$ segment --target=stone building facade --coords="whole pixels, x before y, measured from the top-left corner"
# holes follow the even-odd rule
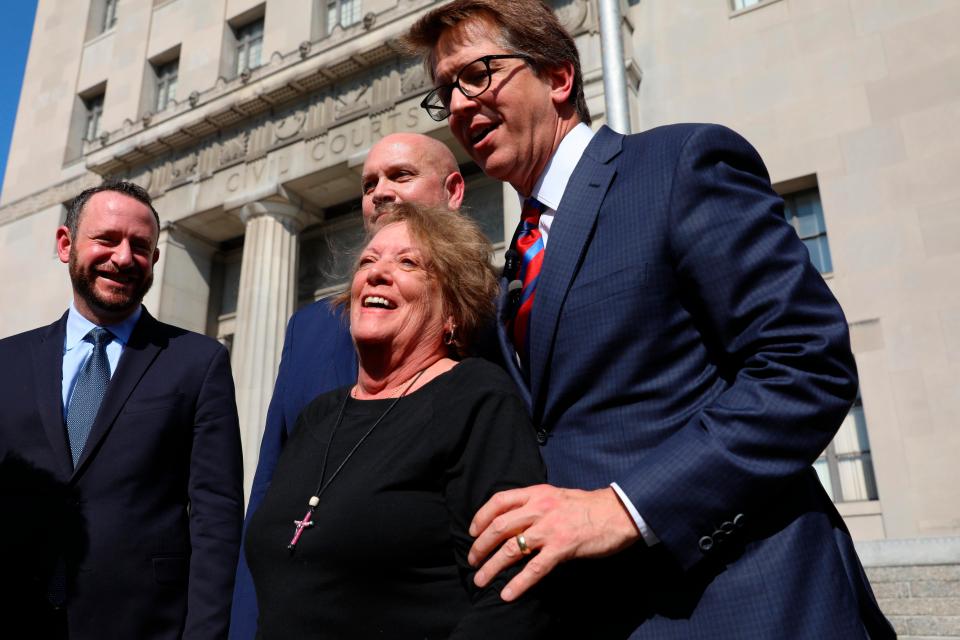
[[[162,218],[161,257],[146,305],[160,319],[220,338],[231,348],[241,414],[246,470],[251,476],[287,319],[294,309],[337,289],[360,231],[359,171],[371,143],[393,131],[419,131],[449,143],[468,178],[467,204],[500,250],[520,215],[515,193],[478,172],[445,130],[417,107],[430,82],[420,65],[401,56],[396,40],[434,0],[40,0],[0,206],[0,337],[49,322],[61,314],[70,297],[69,284],[53,250],[53,234],[72,195],[108,176],[129,178],[151,190]],[[861,377],[861,396],[840,434],[815,465],[869,561],[878,566],[944,566],[945,586],[912,588],[894,573],[881,574],[899,628],[906,635],[960,635],[960,467],[960,182],[960,5],[953,0],[624,0],[622,26],[633,130],[679,121],[716,121],[738,130],[758,148],[787,204],[786,211],[847,314]],[[554,4],[581,49],[588,102],[598,127],[604,120],[600,40],[596,0],[554,0]]]

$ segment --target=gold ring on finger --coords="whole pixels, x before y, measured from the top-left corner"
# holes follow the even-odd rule
[[[521,554],[525,555],[529,555],[532,551],[528,545],[526,541],[525,536],[521,533],[516,536],[516,540]]]

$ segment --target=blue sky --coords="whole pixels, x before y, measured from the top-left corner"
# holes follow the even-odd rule
[[[2,188],[10,142],[17,109],[25,64],[36,10],[37,0],[15,0],[4,4],[3,18],[0,22],[0,38],[3,53],[0,57],[0,188]]]

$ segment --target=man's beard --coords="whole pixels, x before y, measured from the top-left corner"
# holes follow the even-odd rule
[[[71,248],[68,266],[70,276],[75,293],[83,299],[89,307],[109,312],[133,312],[140,304],[143,298],[152,286],[153,280],[153,273],[148,274],[144,279],[141,269],[135,267],[122,272],[128,275],[134,275],[140,278],[140,282],[134,291],[129,295],[117,293],[108,298],[97,292],[94,286],[95,279],[101,276],[92,269],[88,268],[82,268],[78,263],[75,249]]]

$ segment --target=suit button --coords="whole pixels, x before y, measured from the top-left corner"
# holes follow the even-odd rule
[[[708,552],[712,549],[714,545],[714,541],[712,537],[708,536],[703,536],[699,541],[698,545],[702,552]]]
[[[745,517],[742,513],[736,515],[733,520],[733,523],[736,528],[742,528],[745,523]]]
[[[536,433],[536,439],[539,445],[544,445],[547,443],[548,435],[547,431],[543,429],[538,429]]]

